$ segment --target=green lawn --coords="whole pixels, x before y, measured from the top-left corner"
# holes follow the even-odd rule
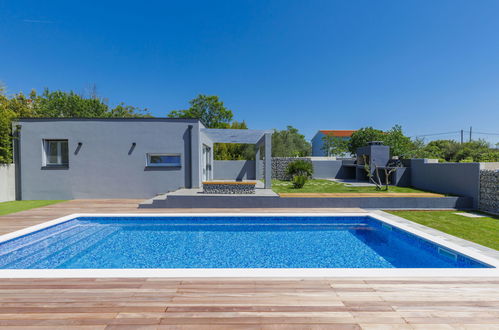
[[[453,214],[459,211],[385,211],[387,212],[435,229],[494,249],[499,250],[499,217],[488,215],[481,218],[469,218],[464,216]]]
[[[272,180],[272,188],[274,192],[279,193],[366,193],[387,192],[384,190],[376,190],[375,187],[350,187],[342,183],[318,179],[313,179],[308,181],[302,189],[295,189],[290,181]],[[410,193],[425,192],[413,188],[405,187],[390,186],[388,192],[401,193]]]
[[[24,201],[20,201],[0,202],[0,216],[8,214],[45,206],[62,202],[62,200],[28,200]]]

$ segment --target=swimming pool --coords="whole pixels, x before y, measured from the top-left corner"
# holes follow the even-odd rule
[[[249,215],[201,216],[183,215],[179,216],[79,216],[46,224],[23,235],[7,239],[0,243],[0,269],[191,269],[278,268],[283,269],[386,268],[493,268],[493,266],[430,240],[421,237],[371,216],[309,216],[275,215],[255,216]]]

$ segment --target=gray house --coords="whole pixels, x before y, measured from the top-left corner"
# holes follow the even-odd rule
[[[33,200],[40,199],[109,198],[150,198],[156,195],[181,188],[199,188],[203,181],[213,180],[213,143],[253,143],[259,151],[263,145],[264,152],[266,180],[266,188],[270,188],[271,183],[270,174],[271,131],[253,130],[228,130],[208,129],[197,119],[145,118],[107,118],[103,119],[59,118],[54,119],[32,118],[21,119],[14,123],[14,151],[16,167],[16,183],[17,199]]]

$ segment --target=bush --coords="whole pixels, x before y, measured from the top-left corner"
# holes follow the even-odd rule
[[[296,176],[303,176],[307,179],[311,177],[313,172],[313,167],[311,162],[309,162],[302,160],[297,160],[288,164],[287,168],[286,169],[286,174],[291,177],[293,178]]]
[[[293,186],[294,188],[298,189],[302,188],[305,184],[307,180],[307,177],[302,175],[295,175],[292,180]]]

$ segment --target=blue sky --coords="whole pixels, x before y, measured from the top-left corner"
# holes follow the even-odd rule
[[[7,85],[9,93],[34,89],[41,91],[44,87],[82,92],[95,83],[99,93],[113,104],[121,102],[150,109],[155,116],[163,116],[173,109],[186,108],[190,99],[201,93],[220,96],[227,106],[234,111],[237,120],[245,120],[251,128],[282,128],[293,124],[310,139],[317,129],[356,129],[367,125],[387,129],[396,124],[401,124],[408,135],[414,135],[456,131],[472,126],[476,132],[499,133],[499,1],[494,0],[336,1],[255,1],[0,1],[0,80]],[[499,135],[474,135],[498,142]]]

